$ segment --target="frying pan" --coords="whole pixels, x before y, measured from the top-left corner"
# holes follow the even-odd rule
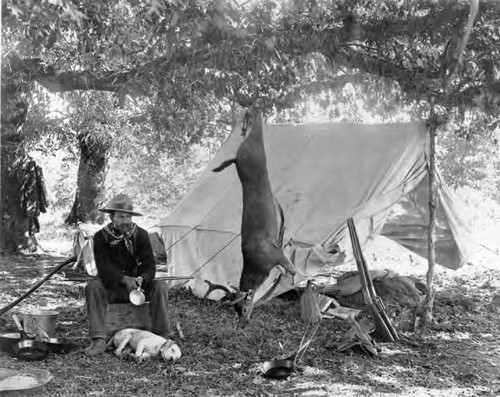
[[[52,352],[59,354],[66,354],[70,352],[71,350],[75,349],[79,346],[78,345],[72,342],[63,339],[57,338],[49,338],[48,340],[44,340],[43,343],[45,343]]]
[[[4,333],[0,334],[0,351],[10,354],[12,354],[14,345],[17,345],[18,341],[19,341],[20,337],[19,333],[15,332],[17,333]]]
[[[30,361],[41,360],[45,358],[49,353],[49,349],[47,345],[43,342],[32,339],[30,339],[24,330],[16,314],[12,315],[14,321],[20,333],[21,339],[18,343],[13,346],[13,354],[18,358],[24,360]]]
[[[308,347],[312,340],[309,340],[301,346],[299,348],[297,351],[287,358],[270,360],[264,363],[261,368],[264,377],[274,379],[286,379],[296,370],[296,366],[297,356],[301,353],[305,352],[305,349]]]

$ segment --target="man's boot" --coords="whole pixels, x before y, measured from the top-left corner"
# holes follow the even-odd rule
[[[101,354],[105,352],[107,346],[104,338],[94,338],[93,337],[91,346],[85,349],[84,353],[89,356],[96,356]]]

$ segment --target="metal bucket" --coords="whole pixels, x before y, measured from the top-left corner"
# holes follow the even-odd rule
[[[26,333],[30,335],[34,335],[41,339],[48,337],[46,336],[52,337],[54,336],[57,322],[58,312],[49,310],[35,310],[31,311],[22,313],[23,327]]]

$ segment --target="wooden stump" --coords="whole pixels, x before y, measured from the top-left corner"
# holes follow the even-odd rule
[[[147,302],[142,305],[138,306],[128,303],[117,303],[108,305],[107,318],[107,327],[108,335],[118,330],[126,328],[133,328],[151,330],[151,319],[149,309],[149,303]]]

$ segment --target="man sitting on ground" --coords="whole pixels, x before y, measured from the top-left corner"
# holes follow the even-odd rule
[[[132,216],[141,216],[141,214],[134,212],[132,202],[126,194],[119,194],[111,200],[108,206],[99,210],[110,214],[111,222],[94,234],[94,251],[95,261],[98,273],[98,278],[89,282],[85,290],[87,311],[90,324],[89,334],[92,340],[92,345],[85,350],[86,355],[94,356],[103,353],[106,348],[106,314],[109,303],[129,303],[129,292],[140,287],[144,290],[146,297],[150,302],[149,307],[152,320],[152,331],[160,336],[168,337],[170,333],[170,322],[168,312],[168,285],[163,281],[155,280],[156,266],[148,232],[131,221]]]

